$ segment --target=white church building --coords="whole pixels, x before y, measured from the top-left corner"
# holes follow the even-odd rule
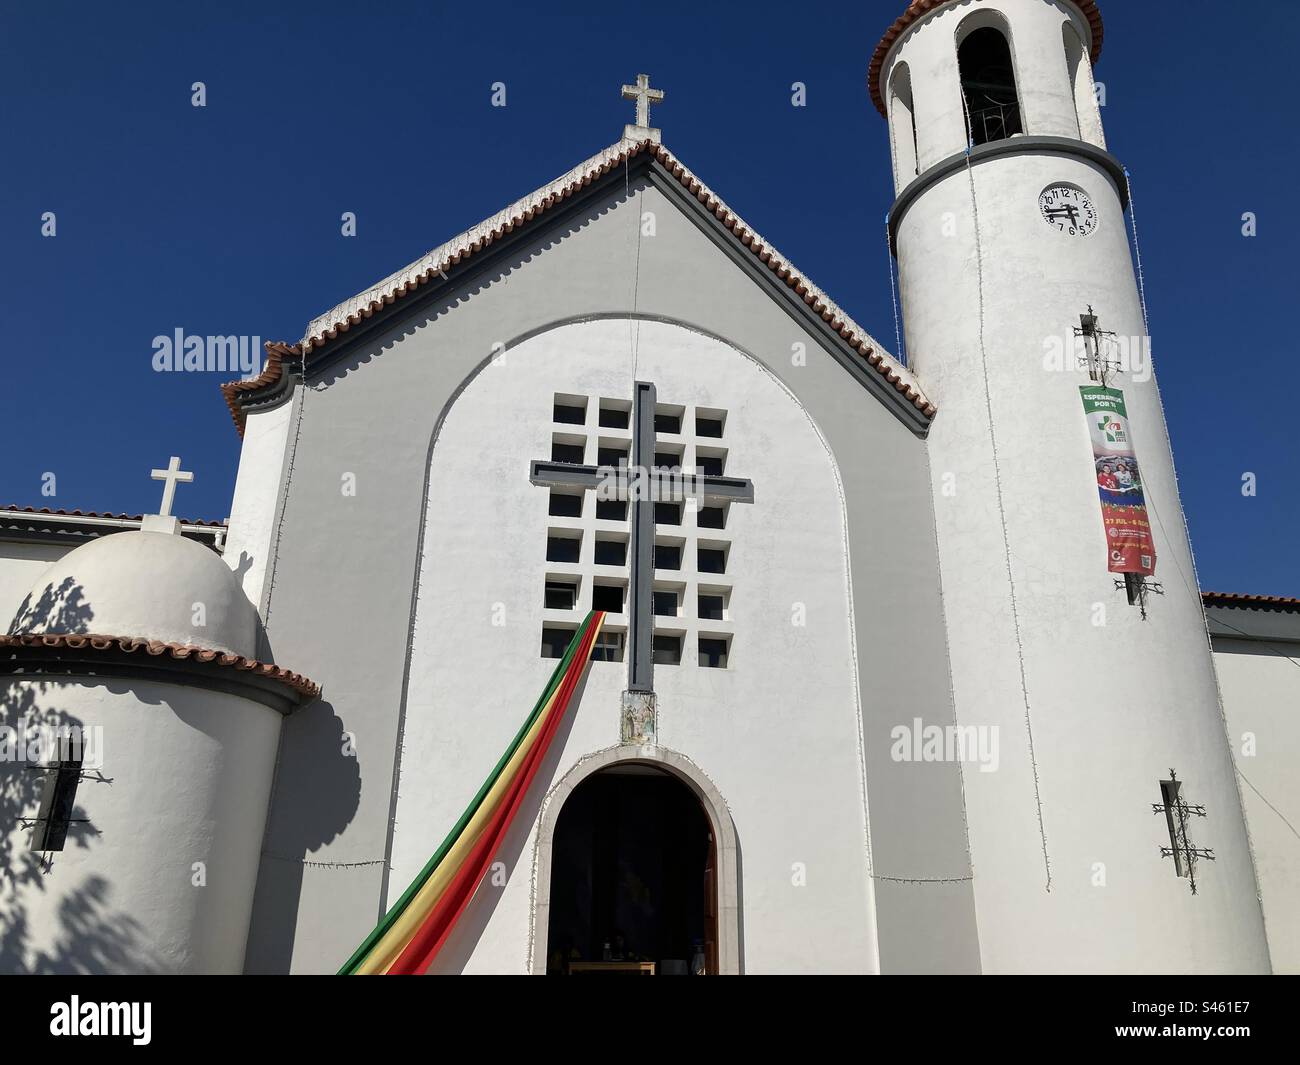
[[[1150,336],[1127,225],[1128,178],[1106,142],[1092,80],[1103,24],[1094,0],[914,0],[874,50],[867,89],[888,127],[897,196],[888,215],[908,361],[895,357],[673,155],[651,123],[649,79],[624,88],[637,114],[617,143],[309,323],[300,342],[271,344],[258,374],[222,387],[243,447],[228,521],[191,523],[171,516],[182,464],[153,471],[166,487],[160,514],[136,517],[13,507],[0,511],[0,972],[337,972],[412,883],[506,750],[590,610],[606,615],[590,663],[493,863],[428,971],[454,973],[1255,973],[1300,971],[1299,600],[1202,592],[1197,583],[1159,391],[1140,339]],[[659,470],[654,494],[607,490],[622,467]]]

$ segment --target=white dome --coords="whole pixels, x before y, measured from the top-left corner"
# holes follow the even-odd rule
[[[213,550],[177,534],[133,531],[107,535],[78,547],[50,565],[31,589],[9,629],[11,635],[65,633],[106,635],[201,647],[256,658],[259,618],[233,574]]]

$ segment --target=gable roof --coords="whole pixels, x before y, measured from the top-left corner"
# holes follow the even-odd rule
[[[868,86],[872,100],[880,114],[887,117],[886,109],[881,91],[880,79],[885,59],[899,38],[915,23],[931,12],[955,0],[912,0],[905,11],[889,28],[877,46],[870,63],[868,73]],[[1090,25],[1092,33],[1091,61],[1095,65],[1101,54],[1104,32],[1102,18],[1095,0],[1071,0]]]
[[[659,142],[648,140],[617,142],[559,177],[311,321],[300,344],[267,343],[268,363],[258,376],[221,385],[236,426],[242,434],[244,401],[280,385],[287,368],[298,368],[356,326],[435,281],[448,279],[448,272],[507,236],[516,233],[633,158],[647,156],[661,164],[672,177],[731,233],[740,244],[798,296],[872,368],[928,420],[936,411],[911,372],[731,209]]]

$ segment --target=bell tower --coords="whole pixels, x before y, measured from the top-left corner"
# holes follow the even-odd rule
[[[1260,972],[1270,968],[1253,863],[1190,550],[1128,234],[1129,182],[1105,142],[1092,73],[1102,45],[1102,19],[1095,0],[914,0],[877,47],[868,75],[871,95],[888,124],[896,192],[888,226],[897,263],[909,362],[938,408],[928,441],[957,724],[996,731],[1002,756],[996,772],[964,772],[981,959],[984,972]],[[1178,351],[1164,350],[1167,372],[1178,373]]]

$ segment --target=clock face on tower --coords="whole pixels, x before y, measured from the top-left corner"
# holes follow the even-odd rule
[[[1069,236],[1087,236],[1096,228],[1098,217],[1096,208],[1088,195],[1080,189],[1065,185],[1048,186],[1040,195],[1039,203],[1042,214],[1046,222]]]

